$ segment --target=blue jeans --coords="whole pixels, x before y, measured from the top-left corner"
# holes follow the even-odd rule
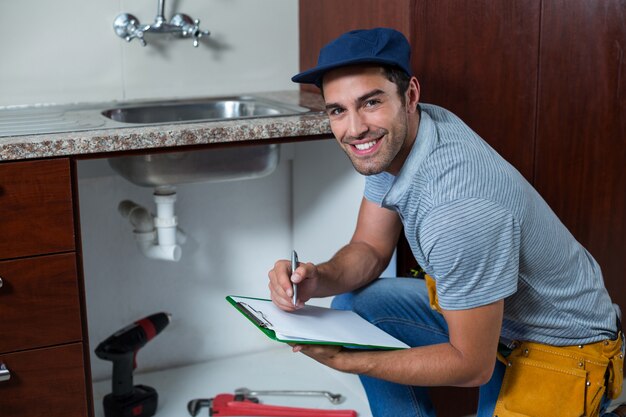
[[[332,307],[336,309],[352,310],[380,328],[411,346],[415,347],[448,342],[448,327],[442,315],[430,308],[425,282],[421,279],[399,278],[380,278],[369,285],[354,292],[340,295],[333,300]],[[367,394],[371,410],[374,417],[392,416],[397,417],[425,417],[436,416],[426,387],[410,386],[402,385],[366,376],[359,376]],[[492,417],[506,367],[502,363],[496,361],[493,374],[489,382],[480,387],[477,417]],[[603,410],[609,405],[609,401],[604,401]],[[613,414],[605,414],[604,417],[609,417]]]

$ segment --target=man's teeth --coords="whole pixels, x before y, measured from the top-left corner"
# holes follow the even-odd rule
[[[354,145],[357,149],[361,151],[369,149],[375,145],[377,141],[375,140],[365,143],[357,144]]]

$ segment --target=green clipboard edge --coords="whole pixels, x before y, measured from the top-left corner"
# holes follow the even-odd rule
[[[256,317],[249,312],[245,307],[241,306],[238,302],[231,298],[233,296],[227,296],[226,300],[260,330],[267,336],[271,339],[280,342],[285,342],[277,338],[275,332],[262,325],[256,318]],[[247,297],[235,296],[241,298],[253,299],[267,301],[271,301],[271,300],[259,298]]]
[[[339,342],[321,341],[286,340],[277,338],[275,332],[262,325],[247,309],[231,298],[232,297],[251,299],[265,301],[272,301],[268,299],[252,297],[230,295],[225,297],[228,302],[261,331],[272,340],[283,343],[322,345],[331,345],[342,346],[349,349],[368,350],[400,350],[404,348],[382,346],[351,344],[347,345]]]

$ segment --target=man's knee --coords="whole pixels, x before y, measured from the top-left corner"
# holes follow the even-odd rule
[[[348,293],[340,294],[334,297],[331,303],[331,308],[338,310],[352,310],[354,302],[354,293]]]
[[[367,316],[369,312],[379,309],[388,303],[397,304],[402,295],[407,296],[414,291],[405,291],[397,289],[398,279],[392,278],[385,278],[376,280],[366,286],[351,292],[338,295],[334,298],[331,304],[332,308],[340,310],[349,310],[354,311],[363,316]]]
[[[381,298],[379,287],[385,287],[379,284],[379,279],[368,285],[351,292],[345,293],[338,295],[332,300],[331,307],[338,310],[349,310],[353,311],[360,310],[368,310],[368,306],[379,302]]]

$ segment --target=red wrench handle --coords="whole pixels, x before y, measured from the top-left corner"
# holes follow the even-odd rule
[[[211,416],[254,416],[283,417],[357,417],[356,410],[333,410],[295,407],[279,406],[255,403],[249,400],[239,401],[235,401],[233,395],[229,394],[219,394],[213,400]]]

